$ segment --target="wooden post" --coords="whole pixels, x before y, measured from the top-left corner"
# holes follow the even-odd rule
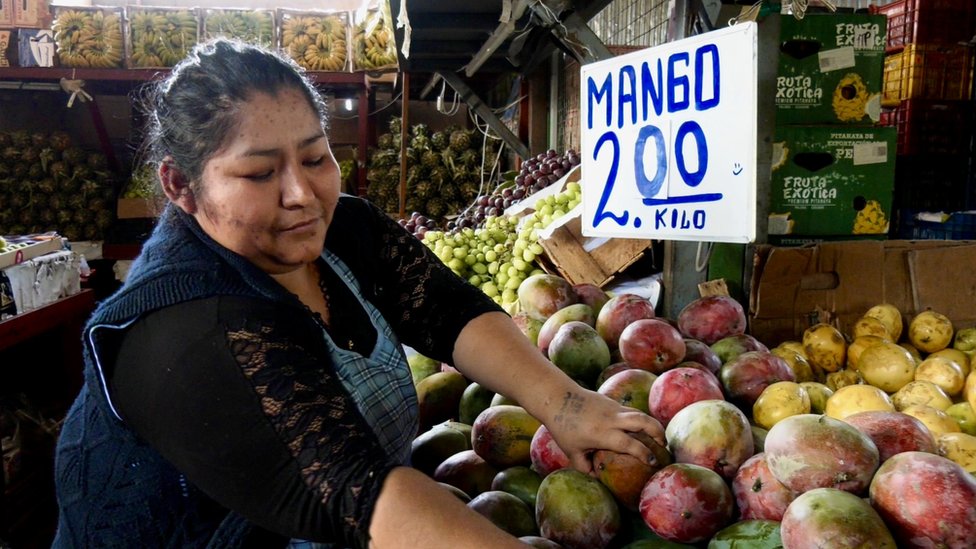
[[[359,135],[357,155],[357,170],[356,174],[357,182],[357,195],[361,197],[366,197],[368,181],[366,176],[367,170],[367,155],[369,144],[370,129],[369,111],[369,94],[365,85],[360,90],[358,96],[358,127]]]
[[[407,161],[406,152],[408,137],[410,133],[408,121],[409,115],[409,102],[410,76],[407,72],[403,73],[401,102],[402,100],[401,115],[400,163],[399,209],[399,214],[401,219],[407,218],[406,207],[406,198],[407,190],[406,186],[407,176]]]

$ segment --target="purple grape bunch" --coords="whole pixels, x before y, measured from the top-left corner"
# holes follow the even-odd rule
[[[428,230],[439,230],[439,228],[434,220],[414,210],[408,219],[399,219],[398,223],[421,241]]]
[[[519,174],[514,179],[514,185],[508,185],[488,195],[479,196],[473,205],[460,215],[448,223],[447,230],[452,231],[469,227],[474,228],[483,227],[485,218],[502,215],[506,209],[534,193],[538,192],[562,178],[574,167],[580,164],[580,156],[575,150],[569,149],[561,154],[552,148],[522,162]]]

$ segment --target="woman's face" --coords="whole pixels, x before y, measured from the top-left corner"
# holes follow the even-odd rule
[[[238,123],[219,150],[204,165],[194,216],[206,233],[223,246],[245,257],[269,274],[287,273],[315,260],[321,253],[326,233],[339,195],[340,181],[339,169],[317,115],[301,91],[285,87],[275,94],[257,93],[239,107]]]

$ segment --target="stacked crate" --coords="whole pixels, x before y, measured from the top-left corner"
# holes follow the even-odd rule
[[[767,232],[770,243],[790,245],[820,240],[863,238],[883,238],[888,234],[891,211],[896,138],[895,129],[880,126],[886,23],[885,17],[869,14],[837,13],[833,14],[808,14],[801,19],[783,15],[781,22],[775,100],[776,112]]]
[[[53,37],[49,29],[50,23],[48,0],[25,0],[11,1],[0,1],[0,67],[15,65],[26,66],[47,66],[53,56]],[[31,42],[36,43],[32,53]]]
[[[913,215],[917,211],[952,211],[976,208],[976,193],[971,182],[971,158],[973,154],[974,121],[976,104],[973,100],[974,40],[976,33],[976,3],[972,0],[898,0],[887,5],[870,8],[873,13],[887,16],[887,42],[884,75],[884,107],[881,123],[898,128],[898,137],[895,194],[895,205],[899,210],[897,237],[920,238]]]

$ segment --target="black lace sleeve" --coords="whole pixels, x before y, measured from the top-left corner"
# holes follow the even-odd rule
[[[346,223],[363,225],[366,229],[348,229],[357,234],[369,234],[367,238],[358,240],[366,245],[351,253],[360,255],[360,259],[350,262],[351,267],[367,271],[364,278],[372,281],[376,304],[401,340],[429,357],[451,363],[455,342],[462,329],[472,319],[484,313],[503,310],[481,291],[456,275],[446,266],[421,242],[375,206],[361,199],[345,198],[339,205],[346,210],[340,216],[345,231]],[[330,227],[331,234],[337,227]]]
[[[205,494],[263,528],[290,537],[345,544],[341,547],[367,547],[371,515],[387,474],[394,467],[336,375],[320,341],[315,340],[302,316],[240,298],[214,298],[170,307],[147,316],[133,326],[123,342],[109,384],[111,394],[126,424],[143,437]]]

